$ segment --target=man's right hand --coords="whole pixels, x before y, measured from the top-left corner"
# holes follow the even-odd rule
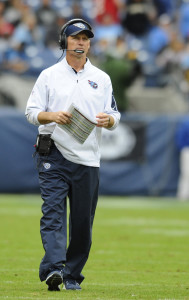
[[[69,124],[71,123],[71,119],[72,115],[68,112],[60,111],[56,112],[40,112],[38,115],[38,120],[40,124],[47,124],[53,122],[64,125],[65,124]]]

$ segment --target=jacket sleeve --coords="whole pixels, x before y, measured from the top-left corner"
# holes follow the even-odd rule
[[[43,71],[39,76],[35,84],[27,102],[26,110],[25,111],[25,115],[28,121],[33,124],[39,126],[40,124],[38,120],[38,114],[43,111],[47,111],[48,101],[48,91],[47,76],[46,76]]]
[[[114,118],[114,125],[108,130],[112,130],[114,129],[118,126],[120,119],[121,116],[117,108],[117,106],[115,98],[113,92],[112,84],[109,76],[108,75],[105,85],[105,103],[104,112],[110,115]]]

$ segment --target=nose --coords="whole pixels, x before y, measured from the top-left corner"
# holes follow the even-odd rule
[[[80,38],[79,41],[79,43],[83,43],[84,42],[82,38]]]

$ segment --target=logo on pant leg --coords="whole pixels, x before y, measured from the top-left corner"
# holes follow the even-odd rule
[[[50,163],[43,163],[44,168],[46,169],[50,169],[51,165]]]

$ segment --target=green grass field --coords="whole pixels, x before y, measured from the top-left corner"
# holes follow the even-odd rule
[[[84,299],[89,300],[116,299],[189,299],[189,202],[180,202],[176,199],[113,197],[100,197],[95,219],[93,234],[93,244],[89,259],[83,271],[86,278],[82,285],[82,291],[72,291],[48,292],[46,284],[39,281],[38,274],[38,269],[43,253],[39,230],[39,222],[41,215],[41,206],[42,202],[39,195],[0,195],[0,299]]]

